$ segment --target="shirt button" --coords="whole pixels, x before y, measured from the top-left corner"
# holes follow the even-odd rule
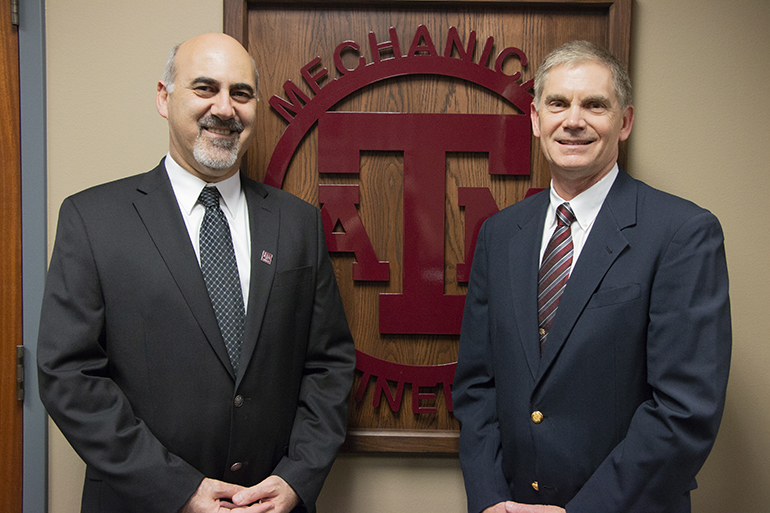
[[[243,405],[244,401],[244,400],[243,396],[239,395],[236,395],[235,399],[234,397],[234,406],[236,407],[240,407]]]
[[[545,329],[541,328],[539,328],[539,334],[540,336],[544,336],[546,333]]]
[[[540,424],[543,420],[544,419],[544,415],[539,411],[536,411],[532,412],[531,417],[532,421],[536,424]]]
[[[532,488],[536,491],[539,491],[539,483],[536,481],[535,481],[531,483]]]
[[[242,468],[242,463],[238,462],[236,463],[234,463],[230,468],[231,471],[236,472]]]

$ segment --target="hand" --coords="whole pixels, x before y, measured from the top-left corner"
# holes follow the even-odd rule
[[[487,508],[481,513],[565,513],[564,509],[556,506],[534,505],[523,504],[510,501],[508,502],[502,502]]]
[[[505,503],[505,513],[566,513],[565,509],[556,506],[523,504],[510,501],[510,502]]]
[[[180,513],[223,513],[234,508],[233,504],[229,502],[235,494],[244,489],[243,487],[208,478],[204,478],[196,491],[190,498],[180,511]],[[225,502],[221,501],[225,498]]]
[[[489,507],[482,511],[482,513],[506,513],[506,504],[505,502],[501,502],[497,504]]]
[[[231,497],[234,504],[240,510],[243,506],[243,512],[254,513],[260,513],[269,511],[277,513],[289,513],[299,502],[299,498],[294,490],[280,477],[273,475],[254,486],[242,490]]]

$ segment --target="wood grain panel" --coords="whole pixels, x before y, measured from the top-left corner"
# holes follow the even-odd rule
[[[5,129],[0,133],[0,259],[0,352],[0,435],[0,499],[4,511],[21,513],[22,507],[22,403],[16,399],[16,346],[22,344],[21,279],[20,156],[20,142],[18,48],[18,30],[10,24],[9,9],[0,9],[0,69],[2,76],[0,83],[0,118]]]
[[[274,149],[287,128],[287,121],[267,104],[272,95],[288,98],[282,86],[290,79],[312,100],[316,94],[302,78],[301,69],[317,57],[321,62],[309,72],[329,71],[319,84],[322,88],[341,76],[334,66],[334,49],[344,41],[356,41],[361,47],[360,54],[372,63],[368,33],[375,32],[378,43],[390,40],[389,29],[395,27],[402,54],[406,54],[421,23],[426,27],[438,53],[443,55],[450,27],[455,27],[465,46],[473,30],[477,40],[472,62],[479,63],[486,39],[494,37],[494,49],[487,67],[491,67],[498,52],[511,46],[524,50],[528,63],[524,66],[516,59],[507,59],[503,72],[510,75],[520,70],[523,84],[533,78],[537,66],[551,49],[572,39],[587,39],[607,46],[626,63],[630,52],[630,0],[611,2],[578,1],[542,2],[453,1],[336,2],[244,1],[225,0],[225,30],[245,43],[260,70],[258,137],[248,156],[247,174],[258,180],[264,179]],[[378,314],[379,293],[402,293],[403,253],[403,152],[361,151],[359,174],[318,174],[318,137],[316,124],[296,148],[282,184],[283,188],[318,206],[319,184],[358,184],[360,192],[359,214],[379,260],[389,262],[390,276],[388,282],[353,282],[351,268],[354,258],[347,252],[332,255],[345,309],[358,350],[379,359],[400,364],[434,366],[457,361],[458,335],[387,335],[379,333]],[[436,413],[412,413],[412,389],[405,385],[400,410],[393,412],[384,396],[376,409],[372,405],[376,388],[372,380],[360,402],[351,397],[348,448],[361,451],[456,452],[458,424],[446,407],[443,387],[423,390],[436,396],[425,405],[436,407]],[[333,111],[468,114],[529,114],[495,93],[474,83],[446,76],[410,75],[379,81],[343,98],[332,107]],[[530,176],[489,175],[487,155],[479,153],[448,153],[446,161],[444,294],[465,294],[468,285],[456,281],[456,265],[465,261],[464,209],[458,203],[459,187],[488,187],[499,209],[521,200],[529,188],[547,187],[550,178],[546,162],[534,137],[531,143],[531,172]],[[358,57],[343,53],[345,67],[354,68]],[[363,374],[358,371],[353,396]],[[390,390],[395,395],[397,383],[391,382]]]

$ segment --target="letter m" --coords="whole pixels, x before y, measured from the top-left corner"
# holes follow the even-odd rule
[[[284,83],[283,88],[289,100],[288,101],[274,94],[270,99],[269,104],[290,124],[292,120],[305,105],[310,102],[310,98],[295,84],[290,79]]]

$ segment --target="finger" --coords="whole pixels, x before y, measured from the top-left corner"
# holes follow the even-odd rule
[[[236,494],[245,489],[245,488],[239,485],[211,479],[207,479],[207,483],[206,490],[209,496],[216,499],[225,499],[230,500]]]
[[[270,498],[270,497],[264,489],[258,485],[239,491],[238,493],[233,495],[232,500],[235,505],[242,506],[248,506]]]
[[[507,502],[505,505],[505,509],[506,513],[532,513],[537,511],[538,506],[524,504],[513,502]]]
[[[233,496],[233,502],[237,505],[249,506],[252,509],[244,510],[253,513],[261,513],[264,511],[273,511],[277,513],[286,513],[292,510],[298,504],[299,499],[294,490],[280,477],[273,475],[254,486],[241,491]],[[266,503],[269,507],[265,506]]]
[[[264,513],[274,511],[276,508],[275,504],[268,502],[257,502],[251,505],[243,506],[236,506],[233,508],[234,512],[241,513]]]
[[[238,505],[249,505],[261,500],[265,500],[272,499],[279,496],[281,492],[281,485],[286,483],[275,476],[270,476],[261,482],[251,487],[243,489],[233,496],[233,502]]]

